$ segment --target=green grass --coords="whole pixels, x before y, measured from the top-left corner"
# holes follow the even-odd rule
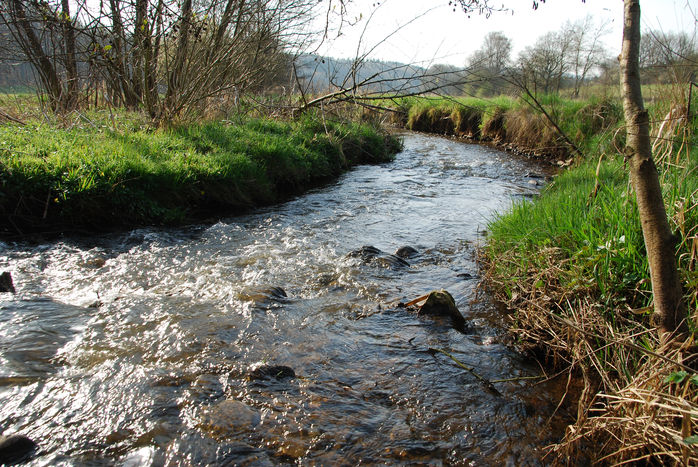
[[[508,212],[497,217],[489,226],[490,234],[487,253],[493,257],[505,254],[524,264],[513,265],[508,262],[498,263],[497,277],[505,277],[516,270],[510,281],[523,280],[519,272],[543,266],[547,260],[545,249],[553,247],[562,250],[562,257],[569,259],[560,278],[562,285],[572,288],[584,286],[602,302],[610,307],[619,306],[619,301],[631,300],[633,307],[644,306],[648,284],[641,283],[647,272],[647,261],[633,197],[629,196],[627,178],[621,161],[613,160],[603,165],[599,175],[599,190],[593,195],[596,184],[595,164],[589,161],[576,168],[561,173],[536,200],[519,202]]]
[[[637,309],[650,305],[651,295],[648,265],[634,195],[629,185],[627,168],[621,156],[606,153],[600,166],[597,191],[595,195],[597,161],[598,153],[609,147],[588,142],[585,147],[595,149],[594,156],[579,160],[578,165],[559,174],[537,199],[515,203],[511,210],[495,218],[489,226],[490,235],[485,254],[491,258],[497,280],[505,283],[508,290],[514,290],[519,282],[530,281],[530,270],[545,269],[550,248],[554,248],[560,256],[560,284],[572,291],[582,286],[585,293],[602,305],[605,314],[611,317],[620,310]],[[682,240],[677,250],[683,280],[691,305],[691,313],[697,313],[696,296],[698,277],[695,270],[696,251],[692,250],[698,243],[698,148],[676,164],[660,164],[664,197],[673,229],[679,233]],[[585,138],[595,142],[596,134],[590,130]],[[507,257],[508,261],[497,261],[502,257]]]
[[[592,462],[613,453],[621,460],[637,459],[647,453],[660,461],[670,449],[682,450],[682,440],[658,443],[658,436],[635,430],[621,419],[655,419],[657,412],[655,405],[638,403],[635,395],[642,393],[645,400],[673,400],[678,406],[695,408],[696,389],[687,385],[671,387],[668,382],[678,367],[647,352],[659,352],[681,363],[695,358],[695,348],[688,348],[695,337],[698,308],[698,147],[694,135],[698,128],[677,126],[659,140],[655,153],[670,224],[680,239],[676,249],[690,330],[694,333],[678,356],[664,348],[651,320],[652,299],[649,269],[634,193],[630,187],[628,169],[622,155],[625,139],[620,102],[606,98],[575,101],[551,98],[544,101],[545,108],[555,112],[560,124],[583,151],[571,168],[562,171],[535,199],[516,202],[509,211],[494,218],[488,226],[489,234],[481,262],[488,286],[499,300],[514,311],[511,327],[521,349],[529,350],[549,364],[583,376],[584,391],[578,402],[578,414],[583,414],[556,450],[568,453],[582,446],[602,446],[591,458]],[[667,94],[647,106],[656,132],[677,93]],[[656,417],[657,434],[682,425],[681,416]],[[602,394],[630,397],[627,403],[628,415],[604,401]],[[618,426],[608,430],[608,421],[613,420]]]
[[[285,122],[266,119],[245,119],[237,123],[213,123],[189,124],[156,130],[149,128],[139,114],[121,113],[114,118],[104,112],[80,116],[66,128],[57,122],[49,124],[33,120],[24,126],[8,124],[0,126],[0,230],[4,235],[38,231],[99,230],[150,224],[165,225],[182,223],[206,217],[243,211],[252,207],[276,202],[336,176],[353,165],[386,161],[400,148],[397,141],[370,126],[329,121],[310,115],[297,121]]]

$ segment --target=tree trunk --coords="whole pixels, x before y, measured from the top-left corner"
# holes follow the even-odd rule
[[[192,13],[192,0],[183,0],[178,35],[177,44],[171,69],[168,72],[168,83],[165,101],[165,109],[169,117],[176,115],[182,106],[181,99],[179,95],[185,81],[184,70],[185,61],[188,50],[188,46]]]
[[[12,13],[17,24],[18,36],[22,49],[38,72],[40,78],[45,89],[48,94],[51,106],[55,110],[59,110],[63,101],[63,87],[55,67],[43,49],[41,43],[34,30],[24,8],[22,0],[13,0],[12,5],[13,9]]]
[[[77,63],[76,39],[72,21],[70,14],[69,0],[61,0],[61,5],[62,9],[61,16],[61,22],[63,33],[63,37],[65,57],[65,65],[67,84],[66,95],[64,96],[63,105],[64,109],[71,110],[77,107],[79,99],[78,90],[79,92],[79,81]]]
[[[223,45],[223,40],[226,36],[227,30],[233,17],[235,11],[241,12],[244,4],[244,0],[228,0],[214,39],[213,45],[207,53],[207,64],[215,54],[220,53],[219,49]],[[239,12],[238,18],[242,15]]]
[[[652,157],[649,133],[649,118],[643,104],[639,66],[640,26],[640,7],[639,0],[624,0],[624,29],[622,51],[620,62],[624,110],[627,129],[627,155],[629,162],[631,182],[636,195],[639,214],[649,263],[654,303],[654,320],[663,336],[667,337],[673,333],[686,333],[686,309],[682,297],[682,289],[675,256],[676,239],[670,228],[661,192],[658,172]]]
[[[133,47],[131,51],[132,85],[134,92],[138,96],[140,103],[145,102],[145,86],[144,71],[145,53],[146,51],[144,46],[146,30],[149,26],[147,23],[147,14],[148,0],[135,0],[135,20],[133,38]]]
[[[122,6],[120,0],[109,0],[109,5],[111,12],[111,36],[113,44],[112,52],[115,59],[110,64],[109,72],[112,78],[111,80],[114,94],[122,97],[124,105],[128,108],[132,109],[137,108],[140,102],[140,97],[134,90],[128,63],[128,45],[121,12]]]

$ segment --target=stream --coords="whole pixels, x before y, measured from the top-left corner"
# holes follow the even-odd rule
[[[501,315],[479,286],[475,251],[485,240],[487,221],[517,198],[535,195],[543,181],[543,169],[494,149],[421,134],[404,133],[405,148],[391,164],[357,167],[335,183],[279,205],[209,225],[170,229],[145,229],[91,238],[73,238],[36,245],[0,243],[0,271],[10,271],[18,294],[0,293],[0,429],[5,434],[24,433],[40,445],[31,465],[356,465],[360,464],[461,465],[544,465],[543,448],[561,435],[562,409],[551,419],[564,389],[558,383],[516,378],[539,376],[542,369],[509,346]],[[448,320],[423,316],[397,306],[435,289],[448,289],[466,320],[465,332],[456,330]],[[446,352],[494,383],[495,392],[445,354],[430,349]],[[370,244],[382,252],[371,260],[350,253]],[[390,255],[405,245],[417,250],[403,264]]]

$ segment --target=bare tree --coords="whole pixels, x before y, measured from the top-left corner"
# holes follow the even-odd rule
[[[71,17],[68,0],[63,0],[59,3],[35,0],[3,0],[0,4],[0,20],[12,34],[12,39],[16,43],[28,62],[32,64],[36,71],[40,82],[48,97],[50,105],[54,110],[69,110],[77,106],[79,85],[77,66],[77,58],[75,24],[75,18]]]
[[[685,32],[665,32],[658,30],[648,30],[643,33],[640,48],[640,65],[643,72],[643,82],[663,82],[686,83],[692,80],[698,66],[698,53],[695,35],[690,35]]]
[[[605,22],[597,24],[591,15],[587,15],[584,19],[573,23],[566,23],[561,30],[561,34],[569,38],[565,42],[570,44],[567,54],[568,71],[573,79],[573,96],[578,96],[582,85],[592,71],[606,61],[607,55],[602,42],[603,37],[607,35],[609,23]]]
[[[71,15],[69,0],[61,0],[61,9],[59,19],[63,40],[63,46],[64,60],[66,75],[66,92],[64,106],[71,109],[77,106],[78,95],[79,91],[79,82],[77,62],[76,34],[74,28],[73,19]]]
[[[468,68],[475,77],[479,80],[471,85],[470,94],[480,93],[488,95],[501,94],[506,88],[508,84],[504,77],[511,62],[512,41],[501,31],[490,32],[486,35],[480,48],[470,55],[467,62]]]
[[[168,120],[193,111],[215,96],[229,92],[236,95],[259,88],[278,78],[281,69],[290,74],[289,54],[302,49],[302,44],[313,32],[307,26],[318,5],[316,0],[107,0],[99,2],[60,0],[0,0],[0,20],[13,34],[13,41],[19,45],[26,60],[34,66],[42,87],[55,109],[71,109],[78,105],[82,93],[90,83],[94,88],[105,86],[104,95],[111,104],[144,109],[156,120]],[[79,76],[80,68],[91,71],[84,77]]]
[[[421,78],[425,81],[426,87],[438,88],[439,93],[452,96],[463,95],[463,90],[462,85],[465,81],[465,75],[462,69],[453,65],[441,64],[434,64],[428,68]]]
[[[526,48],[518,56],[518,68],[520,76],[517,80],[535,93],[541,92],[545,93],[558,92],[562,84],[563,78],[570,68],[567,58],[572,45],[570,37],[559,32],[549,32],[538,38],[535,44]]]
[[[512,46],[512,41],[502,31],[495,31],[487,34],[483,40],[481,47],[468,57],[468,65],[471,67],[478,67],[490,70],[496,73],[501,73],[509,65]]]
[[[311,0],[298,1],[284,0],[215,0],[203,6],[184,0],[170,34],[163,43],[163,55],[160,66],[167,85],[165,100],[160,111],[164,119],[170,119],[195,108],[214,96],[220,97],[230,92],[236,96],[244,92],[257,90],[273,81],[283,72],[290,76],[290,62],[288,58],[291,49],[301,49],[307,33],[304,29],[317,3]]]
[[[0,87],[5,88],[9,87],[30,86],[35,86],[34,80],[34,76],[31,65],[22,59],[22,52],[15,40],[7,25],[0,21]]]

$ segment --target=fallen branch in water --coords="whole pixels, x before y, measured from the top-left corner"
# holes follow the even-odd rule
[[[468,366],[464,364],[452,355],[444,350],[432,348],[428,348],[428,352],[433,355],[436,353],[440,353],[448,357],[456,363],[460,367],[467,371],[477,378],[489,391],[498,396],[503,397],[503,396],[494,386],[491,381],[474,371],[474,368]]]
[[[404,307],[409,307],[417,304],[418,303],[427,299],[429,294],[427,294],[419,297],[411,301],[404,304]]]

